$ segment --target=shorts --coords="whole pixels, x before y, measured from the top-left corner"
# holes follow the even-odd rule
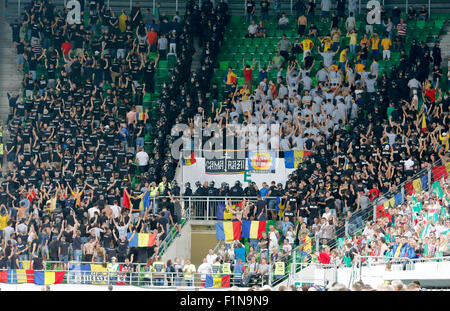
[[[268,204],[267,209],[273,211],[271,210],[276,210],[277,201],[275,200],[269,200]]]
[[[24,58],[23,54],[18,54],[17,57],[17,63],[20,64],[24,64]]]
[[[67,255],[61,255],[59,260],[62,262],[67,263],[69,260],[69,256]]]
[[[183,217],[176,215],[172,215],[172,217],[174,224],[181,224],[181,218]]]

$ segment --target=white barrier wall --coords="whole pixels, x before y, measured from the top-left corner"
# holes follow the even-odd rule
[[[249,172],[237,174],[206,174],[205,169],[205,158],[197,158],[195,164],[188,166],[182,166],[182,170],[183,190],[185,182],[190,182],[192,190],[195,191],[195,182],[199,180],[202,184],[206,181],[215,181],[215,188],[220,188],[222,182],[227,182],[232,188],[236,181],[240,181],[244,189],[250,181],[255,182],[260,189],[264,181],[270,186],[270,182],[273,181],[284,184],[287,180],[287,176],[292,173],[296,169],[289,169],[285,168],[284,158],[275,158],[275,173],[259,173]],[[248,168],[248,163],[246,163],[246,168]]]

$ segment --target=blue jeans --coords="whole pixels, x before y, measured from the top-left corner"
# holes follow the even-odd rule
[[[177,286],[181,286],[182,284],[182,277],[176,277],[175,280],[175,285]]]
[[[250,23],[253,19],[253,14],[251,13],[247,13],[246,16],[246,20],[245,18],[246,23]]]
[[[21,261],[27,261],[28,259],[28,254],[24,253],[26,254],[20,254],[18,257],[20,262]]]
[[[74,261],[81,262],[82,258],[82,250],[80,249],[78,250],[74,250]]]
[[[160,277],[156,277],[154,278],[155,282],[155,285],[158,286],[164,286],[164,278]]]
[[[137,148],[139,146],[144,146],[144,141],[145,143],[144,137],[137,137],[136,140],[136,144]]]
[[[351,54],[352,53],[356,53],[356,45],[355,44],[351,44],[349,45],[350,49]]]
[[[261,14],[261,19],[263,20],[267,20],[268,16],[268,12],[266,12],[262,11]]]

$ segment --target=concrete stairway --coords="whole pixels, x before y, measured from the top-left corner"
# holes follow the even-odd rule
[[[16,54],[14,46],[12,42],[12,32],[8,22],[7,23],[3,17],[0,25],[0,99],[0,118],[3,123],[7,120],[9,109],[9,105],[6,91],[18,93],[21,87],[23,76],[21,72],[17,71],[16,66]],[[0,5],[3,10],[4,7],[4,0],[0,0]]]
[[[450,57],[450,25],[446,25],[444,30],[446,30],[446,34],[440,37],[440,43],[442,58],[442,64],[445,65],[447,64],[448,57]]]

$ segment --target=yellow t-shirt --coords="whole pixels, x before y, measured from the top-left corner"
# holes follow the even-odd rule
[[[7,227],[7,223],[9,220],[9,215],[7,215],[1,216],[0,214],[0,230],[5,230],[3,229]]]
[[[372,50],[378,50],[379,46],[380,40],[379,38],[372,38],[370,39],[371,43],[371,46]]]
[[[360,42],[361,47],[364,43],[365,44],[368,45],[369,41],[368,39],[363,38]]]
[[[356,65],[356,72],[363,72],[365,67],[363,64],[359,63]]]
[[[381,41],[381,45],[382,45],[384,50],[389,50],[389,49],[392,44],[391,40],[389,38],[385,38]]]
[[[309,39],[305,39],[300,43],[304,51],[305,50],[311,50],[312,48],[312,44],[313,42]]]
[[[332,43],[331,39],[327,37],[328,38],[324,38],[321,42],[323,44],[324,48],[324,52],[327,52],[330,48],[331,50]]]
[[[342,50],[339,57],[339,61],[342,63],[346,62],[347,58],[347,52],[346,50]]]
[[[121,32],[125,32],[126,28],[126,21],[127,15],[123,13],[119,16],[119,28]]]
[[[248,89],[243,89],[243,87],[240,91],[240,93],[242,96],[242,100],[246,100],[248,99],[250,94],[250,90]]]
[[[441,144],[444,146],[445,150],[448,150],[449,146],[449,141],[450,135],[448,134],[445,136],[439,135],[439,139],[441,140]]]
[[[349,34],[346,36],[350,38],[349,44],[353,44],[356,45],[357,41],[357,35],[356,33],[353,33]]]

